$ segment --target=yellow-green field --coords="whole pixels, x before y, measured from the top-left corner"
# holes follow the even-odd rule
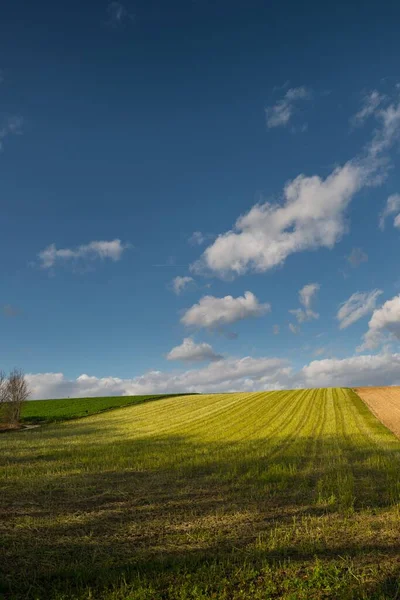
[[[211,598],[226,600],[282,598],[289,599],[400,598],[400,441],[380,424],[353,391],[339,389],[282,392],[185,396],[160,400],[73,421],[0,436],[1,479],[0,597],[4,599],[83,600],[205,600]]]

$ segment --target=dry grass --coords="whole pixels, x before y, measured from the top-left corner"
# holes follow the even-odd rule
[[[211,598],[227,600],[282,598],[289,600],[372,598],[379,600],[398,598],[400,569],[399,510],[400,495],[399,470],[400,441],[380,424],[353,391],[337,389],[171,398],[26,432],[7,434],[0,437],[0,508],[2,515],[0,530],[0,597],[5,599],[60,600],[205,600]]]
[[[366,404],[377,418],[397,436],[400,438],[400,387],[395,386],[391,387],[370,387],[356,388],[355,391]]]

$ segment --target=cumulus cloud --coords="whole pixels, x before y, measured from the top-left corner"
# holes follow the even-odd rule
[[[361,264],[368,261],[368,255],[360,248],[353,248],[351,252],[346,258],[352,268],[357,268]]]
[[[278,266],[282,265],[291,254],[323,248],[332,249],[348,229],[346,218],[346,211],[355,194],[367,186],[382,184],[387,174],[389,162],[384,152],[399,138],[400,128],[400,104],[392,104],[383,109],[377,110],[375,116],[379,124],[370,142],[360,155],[333,170],[325,179],[316,175],[312,176],[300,175],[284,186],[282,202],[258,204],[252,207],[248,213],[239,217],[232,230],[219,235],[213,243],[207,247],[200,259],[191,266],[193,271],[205,274],[212,274],[221,277],[231,277],[244,274],[249,271],[264,272]]]
[[[375,114],[377,109],[385,99],[385,96],[380,94],[377,90],[374,90],[364,95],[363,100],[362,106],[359,112],[357,112],[351,120],[352,126],[359,126],[363,124],[370,117]]]
[[[290,255],[297,252],[316,249],[320,247],[332,248],[346,231],[345,210],[353,196],[367,182],[367,169],[360,164],[350,162],[341,167],[337,168],[325,180],[317,176],[308,177],[303,174],[286,184],[283,194],[284,199],[282,204],[263,203],[255,205],[246,215],[239,217],[233,230],[218,236],[214,243],[207,248],[199,261],[191,267],[196,272],[210,272],[222,277],[236,275],[242,275],[249,271],[263,272],[283,264]]]
[[[184,339],[181,345],[175,347],[168,353],[166,358],[171,361],[176,360],[188,362],[217,361],[223,359],[222,355],[216,354],[210,344],[204,343],[195,343],[192,338],[189,337]]]
[[[374,311],[368,325],[368,330],[364,336],[362,345],[357,349],[359,352],[376,348],[383,342],[385,333],[390,333],[396,338],[400,340],[400,295],[399,295],[387,301],[379,308]]]
[[[310,98],[311,92],[304,86],[293,88],[288,90],[282,99],[278,101],[275,105],[267,107],[265,110],[268,128],[272,128],[280,126],[286,126],[289,122],[295,111],[299,102]]]
[[[400,354],[382,354],[378,355],[366,355],[351,357],[343,359],[331,359],[315,360],[301,370],[298,375],[298,378],[305,387],[334,387],[341,386],[352,387],[373,385],[373,386],[396,385],[400,385]]]
[[[380,216],[379,222],[379,226],[382,231],[385,226],[385,221],[388,216],[398,213],[394,220],[394,226],[399,226],[396,224],[400,217],[400,194],[393,194],[388,197],[385,208]]]
[[[85,245],[82,245],[75,248],[68,248],[58,249],[54,243],[50,245],[40,252],[38,254],[41,268],[46,269],[52,268],[59,264],[75,263],[79,261],[92,261],[98,259],[103,260],[107,258],[113,261],[119,261],[124,251],[131,246],[128,244],[122,244],[120,239],[116,239],[111,241],[93,241]]]
[[[316,283],[312,283],[304,286],[299,292],[299,302],[303,305],[303,309],[301,308],[289,310],[296,318],[299,323],[305,322],[310,320],[319,318],[319,314],[313,311],[311,307],[312,302],[314,297],[320,288],[320,284]]]
[[[377,289],[370,292],[356,292],[341,304],[336,317],[339,322],[339,328],[343,330],[361,318],[369,314],[375,310],[378,297],[384,292],[381,290]]]
[[[178,295],[182,293],[187,287],[190,283],[194,282],[193,278],[189,276],[176,276],[172,281],[172,288],[174,292]]]
[[[211,363],[204,367],[176,373],[157,371],[151,371],[143,375],[130,379],[124,379],[112,377],[99,378],[84,374],[73,380],[66,379],[62,373],[30,374],[26,376],[32,393],[32,398],[48,398],[77,397],[113,395],[125,395],[160,394],[186,392],[211,392],[258,389],[279,389],[280,385],[279,380],[285,381],[292,371],[285,360],[274,358],[256,358],[246,357],[237,359],[233,358]]]
[[[26,377],[32,393],[32,398],[51,398],[146,394],[227,392],[232,391],[256,391],[280,389],[326,387],[347,386],[351,387],[373,385],[400,385],[400,354],[385,354],[355,356],[342,359],[330,359],[314,360],[298,371],[294,371],[287,361],[275,358],[233,358],[211,363],[207,366],[176,373],[157,371],[152,371],[130,379],[110,377],[99,378],[84,374],[70,381],[61,373],[28,374]]]
[[[192,326],[202,328],[217,329],[225,325],[230,324],[251,317],[258,317],[270,311],[271,308],[269,303],[260,304],[255,295],[250,291],[246,291],[244,296],[235,298],[229,295],[222,298],[218,298],[213,296],[205,296],[196,304],[187,310],[181,319],[182,323],[187,326]]]

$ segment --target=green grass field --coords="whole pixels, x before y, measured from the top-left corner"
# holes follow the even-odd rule
[[[127,396],[88,398],[70,398],[51,400],[37,400],[26,402],[23,407],[22,418],[22,423],[33,423],[54,422],[83,417],[116,408],[139,404],[153,400],[162,398],[171,397],[171,395],[146,395],[144,396]]]
[[[67,600],[149,600],[336,599],[392,599],[400,597],[400,441],[379,423],[353,391],[340,389],[245,394],[198,395],[164,399],[63,423],[0,436],[0,513],[0,596],[4,599]]]

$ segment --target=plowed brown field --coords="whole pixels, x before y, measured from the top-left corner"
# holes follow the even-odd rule
[[[400,438],[400,387],[364,387],[360,388],[355,388],[355,391],[367,405],[374,414],[383,424]]]

